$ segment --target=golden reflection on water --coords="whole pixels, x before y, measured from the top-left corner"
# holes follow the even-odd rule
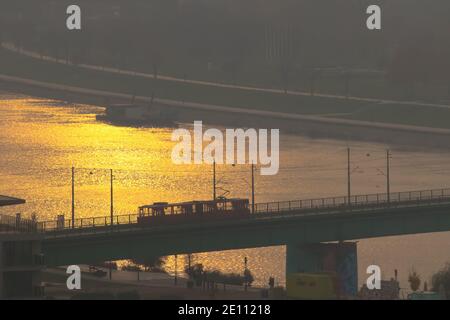
[[[212,197],[212,167],[207,165],[174,165],[171,160],[172,142],[170,129],[135,128],[114,126],[95,121],[95,115],[103,110],[94,106],[64,104],[63,102],[0,93],[0,193],[27,199],[26,205],[0,209],[1,214],[21,212],[26,216],[35,212],[41,220],[54,220],[57,214],[65,214],[69,219],[71,208],[71,166],[75,167],[76,217],[108,216],[110,208],[109,169],[114,169],[114,202],[115,214],[137,213],[137,206],[158,201],[176,202],[197,199],[208,199]],[[256,202],[302,199],[346,194],[346,149],[349,144],[352,148],[352,189],[355,194],[384,192],[385,178],[380,172],[385,166],[385,146],[380,144],[326,140],[315,140],[281,134],[280,173],[274,177],[256,175]],[[387,279],[397,268],[405,287],[408,272],[412,266],[426,278],[450,259],[450,233],[387,238],[359,241],[358,248],[360,282],[365,280],[365,270],[368,264],[377,264],[384,268]],[[394,149],[391,176],[393,192],[402,190],[449,187],[450,156],[448,152],[423,151],[415,149]],[[208,268],[231,272],[242,272],[244,256],[248,258],[250,270],[256,275],[256,284],[265,285],[272,275],[279,284],[284,282],[285,247],[273,247],[198,254],[194,255],[193,263],[202,263]],[[229,196],[250,198],[250,168],[244,165],[236,167],[221,165],[217,168],[221,190],[229,190]],[[166,268],[171,272],[174,268],[174,257],[167,257]],[[178,270],[183,270],[185,256],[179,256]]]
[[[5,159],[13,186],[9,191],[27,198],[29,202],[27,206],[37,210],[40,219],[53,219],[57,213],[70,213],[70,192],[71,166],[75,167],[76,217],[87,217],[107,215],[109,211],[109,169],[114,169],[114,186],[116,214],[136,213],[136,206],[161,200],[176,201],[204,196],[208,193],[210,176],[204,173],[212,170],[203,166],[173,166],[170,155],[173,143],[170,139],[171,131],[167,129],[142,129],[112,126],[95,121],[95,113],[101,111],[96,107],[81,106],[74,109],[68,107],[46,106],[41,100],[29,99],[3,100],[2,109],[8,109],[8,117],[3,117],[2,136],[7,149],[9,145],[21,151],[18,159],[15,153],[5,154],[15,158]],[[48,202],[41,202],[45,199],[52,199],[53,204],[50,208]]]
[[[115,126],[95,121],[95,114],[102,112],[101,107],[64,105],[55,101],[25,97],[8,96],[1,100],[0,112],[1,142],[1,176],[0,193],[17,196],[28,200],[25,205],[19,207],[3,208],[2,212],[13,213],[19,210],[26,216],[35,212],[41,220],[54,220],[57,214],[65,214],[66,218],[70,218],[71,206],[71,166],[75,167],[75,198],[76,218],[83,218],[109,215],[110,205],[110,168],[114,171],[114,206],[116,215],[136,213],[138,206],[158,201],[178,202],[193,199],[209,199],[212,195],[212,167],[207,165],[174,165],[171,160],[172,145],[170,129],[132,128]],[[231,195],[247,197],[249,192],[248,183],[249,168],[242,166],[232,167],[218,165],[217,169],[220,186],[230,191]],[[244,256],[252,257],[251,250],[195,255],[195,262],[203,262],[208,266],[226,271],[237,271],[234,266],[240,264]],[[166,263],[167,271],[174,271],[174,257],[168,257]],[[250,262],[259,262],[264,255],[257,255]],[[270,267],[266,269],[272,274],[276,271]],[[282,262],[282,251],[278,250]],[[184,270],[181,263],[179,269]],[[234,184],[230,187],[231,179]]]

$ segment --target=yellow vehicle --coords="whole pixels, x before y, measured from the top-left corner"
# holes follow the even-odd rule
[[[286,289],[287,297],[291,299],[327,300],[338,299],[338,291],[336,277],[334,274],[328,273],[291,273],[286,276]]]

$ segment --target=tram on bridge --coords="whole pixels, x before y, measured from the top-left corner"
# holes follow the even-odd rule
[[[139,212],[137,220],[138,224],[165,224],[185,222],[201,220],[233,219],[250,215],[249,203],[248,199],[235,198],[231,199],[223,198],[219,198],[215,200],[195,201],[177,203],[157,202],[152,204],[139,207]]]

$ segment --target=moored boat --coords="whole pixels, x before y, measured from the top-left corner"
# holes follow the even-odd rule
[[[166,127],[176,127],[175,116],[175,111],[159,106],[139,104],[114,104],[106,107],[104,114],[95,116],[97,120],[119,125],[130,126]]]

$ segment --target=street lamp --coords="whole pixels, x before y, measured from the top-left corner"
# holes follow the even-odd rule
[[[219,185],[222,182],[223,178],[224,177],[217,179],[217,176],[216,163],[214,160],[213,165],[213,200],[216,200],[217,198],[217,190],[220,190],[224,192],[221,196],[223,197],[224,196],[230,193],[230,190],[228,190],[224,188]],[[234,167],[237,165],[233,164],[231,165]],[[227,181],[223,182],[226,183],[226,182]]]
[[[378,174],[382,175],[386,177],[386,188],[387,202],[390,203],[390,159],[392,158],[392,154],[391,154],[389,149],[387,149],[386,152],[386,172],[385,172],[378,168],[376,170],[380,173]]]
[[[254,174],[256,167],[256,166],[252,161],[251,166],[251,189],[252,209],[252,213],[254,213],[255,209],[255,179]],[[216,200],[217,196],[216,195],[217,189],[219,189],[223,190],[225,195],[229,193],[230,191],[216,185],[222,180],[217,181],[216,172],[216,163],[214,160],[213,165],[213,200]],[[231,165],[234,167],[237,165],[233,164]],[[248,183],[244,178],[243,180],[248,184]]]
[[[255,211],[255,184],[254,177],[255,165],[252,161],[251,168],[251,172],[252,186],[251,184],[252,189],[251,193],[252,197],[252,213],[256,212]]]
[[[213,166],[213,199],[215,202],[216,198],[216,162],[214,159]]]
[[[73,166],[71,169],[71,214],[72,224],[72,228],[74,228],[75,214],[75,189],[74,191],[75,185],[75,181],[74,183],[75,175],[75,169]]]
[[[71,222],[71,227],[75,229],[75,167],[72,167],[71,170]],[[113,225],[114,209],[113,203],[114,203],[113,183],[114,179],[113,171],[114,170],[110,169],[110,218],[111,226]],[[93,171],[89,171],[89,175],[93,175]]]
[[[359,170],[360,168],[361,167],[357,166],[353,168],[351,166],[351,153],[350,148],[347,148],[347,194],[348,202],[347,200],[349,207],[351,204],[351,175]],[[371,155],[369,153],[365,155],[368,157]]]
[[[113,184],[114,178],[113,171],[114,170],[110,169],[110,214],[111,226],[113,226],[114,208],[114,201]]]

